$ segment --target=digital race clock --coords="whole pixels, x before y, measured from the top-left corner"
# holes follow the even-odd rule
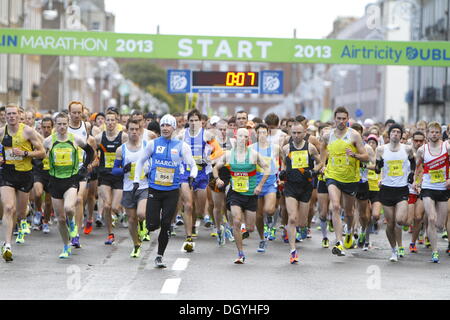
[[[216,71],[202,71],[180,70],[168,70],[168,93],[239,93],[262,94],[283,94],[283,71],[263,71],[259,72],[247,71],[243,72],[235,71],[226,72]]]

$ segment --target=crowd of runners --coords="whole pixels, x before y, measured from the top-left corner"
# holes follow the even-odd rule
[[[117,108],[111,107],[104,112],[91,114],[81,101],[71,101],[64,111],[48,114],[41,114],[12,104],[0,108],[0,195],[1,201],[0,216],[3,234],[1,254],[5,261],[13,262],[14,253],[32,232],[59,232],[62,243],[61,259],[69,258],[73,250],[79,250],[95,227],[105,231],[105,245],[113,245],[115,241],[114,228],[120,223],[129,229],[131,258],[140,258],[142,244],[155,234],[158,244],[155,267],[164,268],[163,256],[176,226],[184,226],[185,238],[183,249],[187,252],[194,252],[197,233],[197,220],[201,220],[218,247],[234,241],[237,249],[236,265],[245,263],[243,241],[250,236],[259,239],[259,247],[250,249],[264,254],[271,240],[287,242],[286,260],[293,265],[299,262],[301,242],[311,237],[311,225],[315,222],[322,235],[321,248],[331,248],[332,255],[345,256],[348,249],[371,251],[370,235],[384,228],[392,251],[389,260],[395,262],[404,257],[408,249],[411,254],[418,252],[418,243],[431,249],[431,262],[439,263],[438,237],[448,238],[446,230],[450,230],[449,211],[449,128],[436,122],[421,121],[411,125],[403,125],[391,120],[379,124],[367,118],[364,122],[352,120],[346,107],[335,108],[332,121],[324,122],[306,119],[303,115],[280,119],[274,112],[261,119],[240,111],[230,117],[207,116],[196,110],[159,117],[134,110],[130,115],[121,114]]]

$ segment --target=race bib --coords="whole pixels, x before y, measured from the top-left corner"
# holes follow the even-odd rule
[[[292,163],[292,168],[294,169],[307,168],[309,165],[308,153],[307,150],[303,150],[301,151],[297,151],[291,152],[290,156]]]
[[[105,168],[113,168],[114,166],[115,157],[115,153],[113,152],[105,152]]]
[[[169,186],[173,185],[173,184],[175,169],[171,168],[156,167],[156,171],[155,180],[155,184],[165,186]]]
[[[347,156],[348,155],[343,155],[345,156],[336,156],[332,157],[332,162],[334,166],[339,167],[345,166],[349,165],[349,160]]]
[[[430,178],[431,183],[440,183],[445,182],[445,178],[443,170],[429,170]]]
[[[43,170],[47,170],[46,171],[50,169],[49,163],[49,159],[47,158],[48,157],[44,158],[42,162],[43,164]]]
[[[388,176],[402,176],[404,175],[403,170],[403,160],[389,160],[388,162],[387,160],[388,166]]]
[[[130,175],[129,176],[130,180],[134,180],[136,165],[136,163],[131,163]],[[142,180],[145,178],[144,170],[143,169],[141,175],[139,179]]]
[[[70,166],[73,164],[72,157],[72,148],[56,148],[54,149],[55,161],[55,166]]]
[[[5,148],[4,155],[5,153],[5,160],[8,161],[19,161],[23,160],[23,158],[22,156],[14,155],[13,153],[13,149],[11,148]]]
[[[232,180],[233,182],[233,190],[237,192],[242,193],[248,192],[249,188],[249,177],[247,176],[234,176]]]
[[[368,173],[368,180],[373,180],[377,181],[378,180],[378,176],[376,172],[373,170],[369,170]]]

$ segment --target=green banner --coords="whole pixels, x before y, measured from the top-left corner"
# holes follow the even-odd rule
[[[450,42],[438,42],[424,41],[420,42],[368,41],[355,40],[254,38],[163,35],[127,34],[104,32],[63,31],[53,30],[0,29],[0,53],[41,55],[98,56],[133,58],[166,59],[180,59],[269,62],[294,63],[357,64],[384,65],[432,66],[441,67],[450,67]]]

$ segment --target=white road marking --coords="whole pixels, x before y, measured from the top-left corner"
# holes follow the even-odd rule
[[[172,267],[172,270],[177,271],[184,271],[187,267],[190,259],[186,258],[178,258],[175,262]]]
[[[181,282],[181,278],[175,278],[171,279],[168,279],[165,281],[163,286],[160,292],[162,294],[177,294],[179,286]]]

